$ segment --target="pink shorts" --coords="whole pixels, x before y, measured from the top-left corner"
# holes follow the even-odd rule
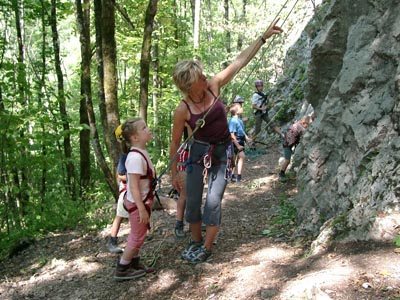
[[[129,214],[129,220],[131,229],[127,239],[127,247],[129,248],[140,249],[143,244],[145,239],[147,235],[148,228],[148,224],[139,223],[140,218],[138,209],[137,209],[130,213]],[[124,204],[127,210],[128,210],[135,206],[135,204],[125,199]],[[153,199],[145,202],[152,208]]]

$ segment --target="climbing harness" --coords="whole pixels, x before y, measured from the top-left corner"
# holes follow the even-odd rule
[[[141,174],[140,179],[148,179],[149,181],[149,190],[146,196],[143,200],[146,209],[149,214],[150,217],[151,215],[151,208],[147,202],[155,197],[159,204],[161,205],[161,203],[157,193],[156,190],[157,181],[155,180],[157,177],[154,170],[154,175],[148,160],[144,154],[140,151],[136,149],[130,149],[129,152],[134,152],[140,154],[144,159],[146,163],[147,171],[146,170],[146,175],[142,175]],[[124,209],[130,214],[137,210],[137,206],[134,202],[132,206],[133,207],[127,208],[124,203],[123,205]],[[150,230],[150,223],[148,223],[148,226]],[[126,196],[126,190],[125,192],[124,199]]]
[[[181,144],[177,150],[174,155],[170,160],[167,166],[160,174],[156,179],[157,182],[160,182],[162,177],[171,167],[173,163],[177,158],[179,154],[193,138],[195,133],[201,128],[204,127],[205,123],[205,119],[218,100],[219,96],[214,96],[214,97],[213,101],[211,105],[205,112],[202,117],[196,121],[196,125],[192,132],[188,135],[188,136]]]
[[[229,180],[232,176],[233,169],[235,166],[236,165],[235,160],[233,146],[232,142],[231,144],[229,144],[226,150],[227,164],[226,163],[225,175],[224,179],[227,180]]]
[[[214,149],[214,146],[210,146],[209,150],[208,151],[203,157],[203,163],[204,167],[203,172],[203,184],[205,184],[208,182],[206,181],[208,174],[208,169],[211,168],[212,164],[212,160],[211,156]]]

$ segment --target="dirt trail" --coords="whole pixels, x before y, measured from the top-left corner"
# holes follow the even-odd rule
[[[193,266],[180,260],[179,255],[187,241],[176,241],[173,235],[174,211],[156,211],[153,217],[154,221],[152,239],[146,242],[143,253],[147,253],[145,260],[149,262],[156,258],[157,273],[136,281],[114,282],[112,277],[117,257],[105,251],[105,238],[108,228],[96,234],[81,235],[78,231],[50,235],[34,244],[17,256],[0,264],[0,299],[400,299],[400,258],[393,245],[378,245],[370,242],[337,245],[328,252],[316,257],[306,257],[306,243],[292,242],[290,224],[281,232],[269,234],[276,226],[276,217],[283,211],[278,209],[282,199],[289,201],[296,191],[293,179],[284,184],[278,183],[275,168],[279,153],[277,147],[272,147],[263,155],[248,157],[244,175],[245,181],[239,184],[228,184],[223,204],[223,226],[210,262]],[[125,237],[129,228],[124,224],[121,234]]]

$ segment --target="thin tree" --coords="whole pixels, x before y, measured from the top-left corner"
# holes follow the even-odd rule
[[[90,35],[90,0],[83,0],[83,8],[81,0],[76,0],[77,25],[80,37],[81,53],[81,71],[80,76],[81,88],[80,111],[79,109],[80,123],[83,127],[80,132],[80,195],[89,186],[90,178],[90,130],[88,130],[89,122],[86,103],[90,101],[91,102],[92,93],[91,86],[91,58]]]
[[[120,123],[119,118],[119,111],[117,93],[118,86],[117,83],[117,70],[115,32],[115,7],[113,4],[114,0],[103,0],[101,9],[102,17],[102,27],[101,31],[102,43],[102,53],[104,72],[104,90],[105,98],[106,118],[107,122],[106,126],[105,137],[106,144],[112,163],[112,171],[115,175],[118,159],[121,152],[114,134],[114,131]]]
[[[75,199],[75,185],[74,166],[72,162],[72,151],[70,133],[70,129],[66,105],[66,100],[64,88],[64,82],[63,75],[61,67],[60,54],[59,39],[57,25],[57,15],[56,0],[51,0],[51,5],[50,24],[52,32],[52,39],[54,55],[54,59],[57,81],[57,90],[58,94],[57,96],[59,107],[63,128],[63,143],[67,176],[67,190],[70,194],[73,199]]]
[[[96,50],[97,70],[97,74],[99,107],[100,117],[102,128],[104,133],[107,133],[107,116],[105,99],[104,88],[104,67],[102,49],[102,0],[94,0],[94,10],[96,39],[95,44],[96,42]],[[109,149],[107,145],[108,145],[107,141],[106,134],[104,134],[104,139],[107,149]]]
[[[224,16],[225,34],[226,34],[225,41],[225,46],[227,54],[231,53],[231,35],[229,27],[229,0],[224,0]]]
[[[87,120],[90,127],[91,139],[91,143],[98,163],[106,179],[107,183],[115,198],[117,195],[117,189],[116,182],[111,171],[107,164],[102,150],[96,123],[94,110],[93,108],[90,69],[91,58],[90,37],[90,20],[89,11],[90,4],[89,0],[84,0],[84,8],[83,10],[81,0],[76,0],[78,29],[80,34],[82,63],[81,61],[81,105],[85,105],[85,111]],[[81,172],[81,183],[83,186],[85,179]],[[90,137],[83,137],[89,141]],[[91,167],[89,165],[85,167]],[[81,134],[81,139],[83,138]]]
[[[242,3],[242,11],[240,17],[240,24],[246,25],[246,12],[247,0],[243,0]],[[240,51],[243,45],[243,43],[244,37],[242,32],[240,32],[238,37],[237,44],[237,50]]]
[[[158,35],[155,35],[152,47],[152,58],[153,80],[153,91],[152,95],[153,111],[154,114],[153,119],[153,127],[155,131],[157,149],[162,149],[162,137],[160,128],[159,123],[160,125],[158,102],[161,96],[162,81],[160,75],[160,70],[159,47],[159,40]]]
[[[195,56],[197,53],[197,51],[199,47],[200,33],[200,18],[201,4],[200,0],[195,0],[194,17],[193,36],[193,45]]]
[[[10,155],[7,153],[10,148],[10,138],[4,134],[0,134],[0,183],[3,188],[0,191],[0,204],[4,209],[1,218],[1,228],[6,228],[8,235],[14,223],[18,229],[22,226],[17,205],[17,201],[19,201],[14,193],[10,183],[10,172],[7,167],[7,163]],[[5,20],[5,27],[2,36],[2,46],[0,60],[0,69],[2,69],[6,50],[7,40],[8,23]],[[0,113],[7,116],[8,112],[4,103],[2,85],[0,85]],[[9,126],[2,123],[2,126]],[[1,122],[5,122],[3,118]],[[5,11],[3,17],[6,14]]]
[[[148,94],[149,77],[149,73],[151,58],[151,45],[152,35],[154,27],[154,20],[157,10],[158,0],[149,0],[149,2],[146,10],[144,27],[142,48],[141,52],[140,69],[140,105],[139,114],[147,123]]]
[[[47,39],[47,31],[46,8],[44,1],[45,0],[41,0],[41,28],[42,32],[41,57],[41,63],[40,78],[38,84],[38,91],[39,89],[38,98],[38,103],[39,107],[43,107],[44,92],[46,89],[46,77],[47,73],[46,69],[47,63],[46,55]],[[48,163],[46,159],[44,159],[42,165],[42,171],[40,183],[40,192],[42,203],[45,198],[46,192],[46,185],[47,179]],[[43,158],[47,157],[47,149],[46,145],[44,141],[42,141],[41,149]],[[43,137],[46,134],[44,121],[41,119],[40,123],[41,133]],[[41,210],[45,207],[41,206]]]
[[[12,3],[14,11],[15,17],[15,24],[17,35],[18,54],[17,59],[18,63],[17,72],[17,78],[18,96],[23,112],[28,111],[27,107],[28,103],[26,96],[27,82],[26,76],[24,44],[20,14],[20,5],[18,0],[13,0]],[[21,203],[17,206],[21,208],[19,211],[23,215],[25,215],[25,210],[27,206],[29,199],[28,187],[27,178],[29,177],[27,168],[24,165],[18,170],[15,166],[13,171],[14,175],[14,180],[15,184],[19,187],[18,197]],[[19,150],[22,155],[18,158],[24,162],[28,161],[27,158],[27,152],[23,142]],[[19,135],[22,142],[24,139],[25,133],[25,129],[21,129]]]

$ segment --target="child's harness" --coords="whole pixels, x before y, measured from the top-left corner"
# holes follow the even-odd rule
[[[138,153],[144,158],[146,162],[147,170],[146,175],[142,175],[141,174],[140,179],[148,179],[149,181],[149,191],[143,201],[144,204],[146,209],[149,214],[150,217],[151,214],[151,208],[148,202],[148,200],[153,200],[155,195],[155,189],[157,184],[157,180],[155,180],[156,176],[155,171],[153,176],[153,173],[147,158],[146,157],[141,151],[134,149],[132,149],[128,151],[130,152],[134,152]],[[128,209],[126,208],[125,203],[123,205],[126,211],[130,214],[137,210],[138,209],[136,204],[132,202],[133,206]],[[150,228],[150,224],[148,224],[149,229]],[[126,195],[126,193],[124,197],[125,199]]]

